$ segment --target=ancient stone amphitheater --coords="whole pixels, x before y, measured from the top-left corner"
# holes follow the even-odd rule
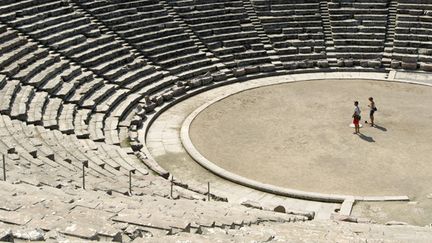
[[[198,165],[199,157],[184,146],[180,139],[183,121],[202,104],[232,92],[281,80],[364,79],[432,85],[428,72],[432,70],[432,0],[164,0],[0,0],[0,152],[2,159],[0,182],[0,241],[19,242],[29,241],[72,242],[100,241],[139,242],[432,242],[431,194],[426,197],[396,194],[365,196],[355,193],[349,196],[295,188],[277,187],[214,170],[217,176]]]

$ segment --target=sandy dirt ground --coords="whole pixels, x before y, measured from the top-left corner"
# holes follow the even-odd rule
[[[292,83],[263,87],[242,92],[215,103],[199,114],[192,124],[190,132],[191,139],[196,147],[206,158],[225,169],[251,179],[279,186],[314,192],[359,195],[407,195],[426,207],[432,206],[432,159],[432,88],[425,86],[377,81],[330,81],[326,80]],[[362,113],[362,122],[364,126],[360,135],[354,135],[350,126],[354,100],[359,100]],[[374,96],[378,110],[376,117],[376,127],[369,127],[364,121],[369,120],[368,97]]]

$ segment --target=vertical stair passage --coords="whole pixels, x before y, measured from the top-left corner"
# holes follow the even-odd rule
[[[322,19],[322,23],[324,31],[325,45],[327,57],[330,67],[335,65],[337,61],[335,52],[334,41],[333,39],[331,25],[330,20],[330,16],[328,6],[328,2],[326,1],[321,1],[320,4],[320,11]]]
[[[398,1],[396,0],[390,0],[388,11],[387,28],[385,40],[385,45],[382,62],[385,68],[390,68],[392,57],[394,43],[395,33],[396,22],[397,12]]]
[[[246,11],[253,26],[257,32],[259,37],[261,41],[264,45],[264,49],[266,50],[267,54],[270,58],[271,59],[271,63],[275,66],[276,70],[280,70],[283,69],[283,64],[278,55],[271,42],[271,40],[265,32],[264,27],[263,27],[259,18],[253,6],[249,0],[243,0],[243,4]]]

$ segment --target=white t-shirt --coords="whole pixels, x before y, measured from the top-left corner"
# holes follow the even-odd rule
[[[357,106],[356,105],[354,112],[356,115],[360,115],[361,113],[361,111],[359,107]]]

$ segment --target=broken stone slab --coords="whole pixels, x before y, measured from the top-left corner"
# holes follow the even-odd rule
[[[4,211],[0,213],[0,222],[3,222],[18,225],[24,225],[28,223],[32,218],[28,215],[24,214],[14,211]]]
[[[206,76],[201,78],[202,85],[207,85],[213,82],[213,76]]]
[[[261,72],[271,72],[275,71],[275,66],[271,64],[263,64],[265,65],[261,65],[259,68]]]
[[[131,137],[132,142],[131,140],[130,145],[132,149],[132,150],[137,151],[141,150],[143,148],[143,144],[142,144],[139,142],[133,141]]]
[[[60,232],[66,235],[68,235],[86,239],[90,240],[94,240],[98,239],[96,230],[95,230],[90,226],[92,225],[86,225],[83,223],[79,225],[76,223],[70,222],[66,222],[64,225],[60,226]]]
[[[253,208],[257,209],[262,210],[263,208],[258,202],[250,200],[248,200],[243,202],[240,204],[246,207]]]
[[[354,61],[351,59],[346,59],[348,60],[344,60],[344,66],[347,67],[353,67],[354,65]]]
[[[241,68],[236,68],[238,69],[234,69],[233,72],[234,76],[238,77],[246,75],[246,73],[245,69]]]
[[[332,214],[331,216],[331,220],[332,219],[336,221],[341,221],[346,222],[357,223],[357,218],[351,216],[345,215],[336,214]]]
[[[432,72],[432,64],[426,63],[421,63],[420,65],[420,69],[425,71]]]
[[[174,86],[172,89],[172,93],[174,97],[180,96],[184,94],[186,92],[186,88],[183,86]]]
[[[384,224],[390,226],[401,225],[408,225],[408,223],[399,221],[389,221]]]
[[[133,117],[130,123],[132,125],[138,126],[138,127],[142,125],[142,121],[143,121],[141,117],[137,115],[133,116]]]
[[[294,215],[303,216],[307,218],[309,220],[310,220],[314,219],[315,215],[315,212],[313,211],[304,211],[290,210],[286,210],[286,214],[290,214]]]
[[[151,98],[152,102],[153,102],[158,106],[162,105],[164,101],[163,97],[162,95],[158,95],[153,97],[152,96],[152,100]]]
[[[374,68],[376,69],[381,67],[381,62],[376,60],[370,60],[369,62],[368,60],[368,65],[369,67]]]
[[[390,64],[391,68],[396,69],[402,68],[401,67],[401,63],[398,61],[393,61],[395,60],[391,61],[391,66]]]
[[[360,65],[361,67],[365,67],[365,68],[369,67],[369,61],[367,60],[360,60]]]
[[[259,67],[257,66],[248,66],[246,67],[245,68],[246,74],[254,74],[259,72]]]
[[[45,234],[43,230],[39,229],[17,229],[12,231],[12,236],[15,238],[28,241],[43,241],[45,238]]]
[[[297,67],[300,68],[307,68],[308,66],[306,62],[307,61],[298,61],[297,63]]]
[[[143,109],[144,109],[146,113],[151,112],[156,108],[157,104],[151,101],[149,97],[150,96],[145,96],[144,99]]]
[[[202,85],[202,81],[199,79],[195,79],[190,81],[189,82],[189,86],[192,88],[196,88],[201,86]]]
[[[324,60],[320,60],[317,62],[317,66],[320,68],[328,68],[329,66],[329,65],[328,61]]]
[[[171,100],[174,96],[172,91],[170,91],[172,90],[168,91],[162,94],[162,98],[163,97],[165,101],[167,101]]]
[[[215,81],[216,82],[226,80],[226,74],[224,73],[219,73],[221,72],[213,74],[212,73],[213,81]]]

